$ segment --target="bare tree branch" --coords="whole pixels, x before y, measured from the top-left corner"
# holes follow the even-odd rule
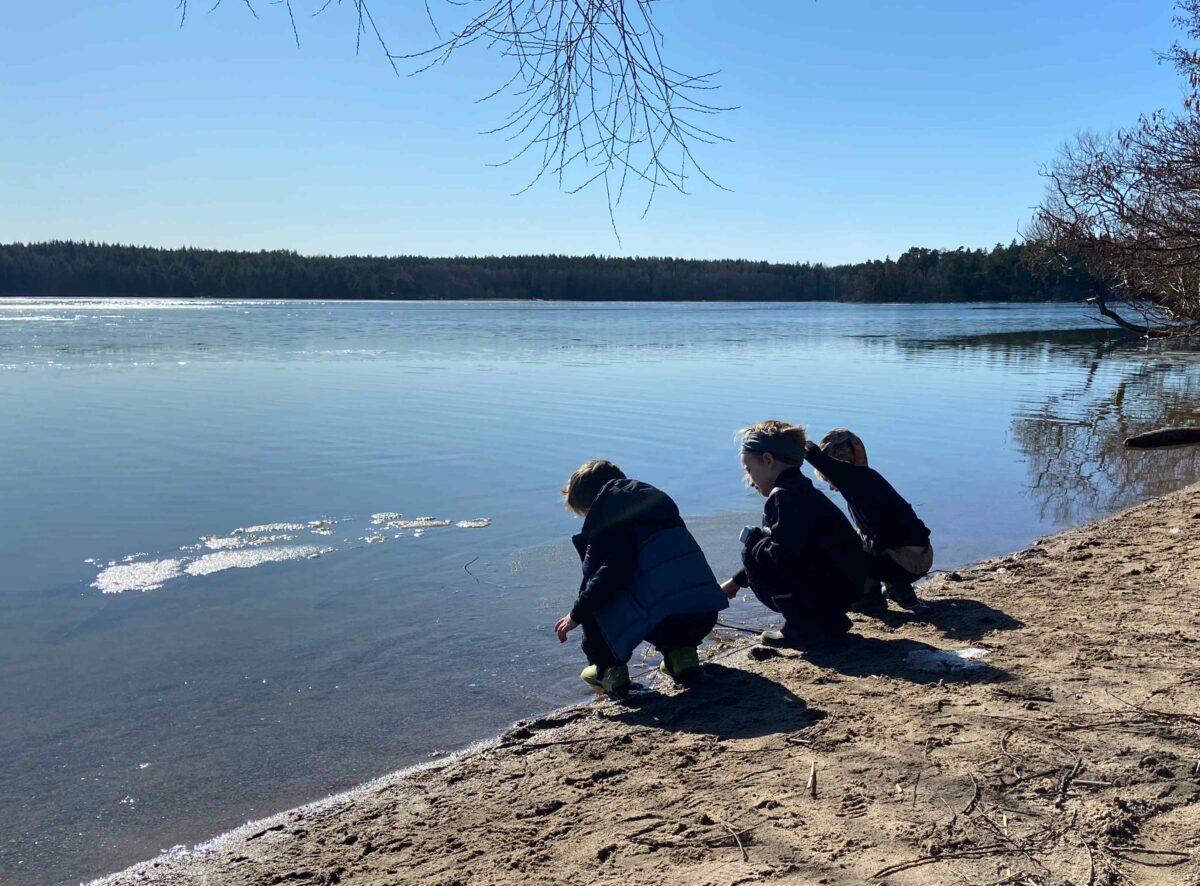
[[[707,118],[734,109],[711,101],[716,72],[689,75],[670,66],[663,51],[664,37],[653,16],[656,0],[444,0],[451,12],[461,10],[466,20],[437,44],[417,52],[398,54],[389,49],[366,0],[324,0],[312,15],[345,6],[353,9],[356,54],[365,34],[372,35],[396,74],[398,61],[414,62],[420,74],[474,47],[497,53],[513,66],[512,74],[481,102],[507,95],[515,106],[498,125],[484,133],[498,135],[515,144],[513,152],[497,166],[532,159],[534,171],[524,191],[549,175],[568,194],[602,183],[615,232],[614,211],[632,182],[646,188],[646,211],[661,187],[687,194],[697,179],[722,188],[696,160],[695,147],[729,140],[709,129]],[[300,41],[291,0],[270,0],[286,8],[297,45]],[[186,21],[189,0],[179,0],[180,26]],[[422,0],[428,18],[440,38],[428,0]],[[251,0],[242,1],[257,16]]]

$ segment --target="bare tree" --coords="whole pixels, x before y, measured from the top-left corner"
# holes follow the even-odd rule
[[[357,53],[365,36],[374,41],[396,73],[407,62],[419,73],[447,61],[470,47],[480,46],[496,53],[512,65],[511,73],[485,99],[507,96],[515,105],[491,132],[512,142],[511,154],[500,165],[531,156],[536,169],[522,191],[548,175],[570,193],[598,183],[604,187],[611,213],[631,185],[645,187],[647,209],[660,187],[687,193],[697,178],[718,186],[693,156],[696,145],[728,141],[708,128],[709,118],[729,109],[711,101],[716,71],[689,75],[666,63],[663,34],[654,21],[655,0],[444,0],[452,10],[465,11],[467,20],[431,47],[412,53],[393,53],[381,32],[366,0],[315,0],[314,16],[342,7],[353,13]],[[298,46],[300,41],[293,0],[273,0],[286,11]],[[189,8],[188,0],[177,0],[183,24]],[[427,0],[422,1],[432,24],[435,20]],[[242,1],[257,16],[252,0]]]
[[[1200,335],[1200,54],[1177,43],[1162,57],[1174,63],[1192,87],[1181,113],[1159,112],[1141,118],[1135,127],[1106,136],[1082,134],[1062,148],[1058,159],[1043,173],[1049,181],[1046,194],[1025,234],[1040,256],[1084,272],[1092,283],[1093,302],[1104,317],[1124,329],[1146,336]],[[1200,0],[1182,0],[1177,21],[1190,38],[1200,38]]]

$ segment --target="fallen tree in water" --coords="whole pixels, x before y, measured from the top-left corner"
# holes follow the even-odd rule
[[[1191,444],[1200,444],[1200,428],[1164,428],[1128,437],[1123,444],[1128,448],[1146,449]]]

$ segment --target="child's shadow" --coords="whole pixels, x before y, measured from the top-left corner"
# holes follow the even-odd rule
[[[701,668],[701,676],[683,692],[675,695],[654,695],[630,701],[631,707],[612,718],[630,725],[659,728],[667,731],[709,734],[721,739],[751,738],[800,730],[823,718],[825,712],[808,708],[804,701],[780,684],[754,672],[708,663]]]
[[[980,659],[962,659],[952,650],[940,649],[923,642],[907,639],[885,639],[849,633],[843,642],[803,651],[804,658],[817,667],[828,668],[848,676],[885,675],[921,684],[960,682],[1007,682],[1013,678],[1010,674]]]
[[[908,623],[925,623],[933,626],[949,639],[968,641],[978,641],[992,631],[1012,630],[1025,626],[1023,622],[994,607],[976,600],[964,598],[945,598],[925,601],[918,609],[902,611],[891,610],[882,616],[880,620],[893,627]]]

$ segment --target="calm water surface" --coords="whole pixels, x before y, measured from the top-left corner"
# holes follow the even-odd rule
[[[676,497],[719,573],[735,565],[737,528],[757,517],[762,501],[742,486],[732,431],[769,416],[806,423],[816,435],[837,424],[860,432],[875,464],[911,499],[933,530],[940,568],[1025,546],[1035,537],[1200,479],[1196,450],[1126,454],[1119,442],[1128,433],[1194,417],[1200,392],[1198,355],[1125,344],[1102,331],[1076,306],[570,305],[551,303],[179,303],[8,301],[0,307],[0,882],[75,882],[467,744],[516,718],[578,699],[579,649],[554,642],[550,627],[571,603],[579,568],[566,540],[579,524],[559,505],[555,490],[583,459],[606,456]],[[761,624],[763,611],[738,602],[728,620]],[[453,522],[423,529],[396,522],[420,516]],[[371,523],[383,512],[404,514],[390,527]],[[488,518],[484,529],[453,525]]]

